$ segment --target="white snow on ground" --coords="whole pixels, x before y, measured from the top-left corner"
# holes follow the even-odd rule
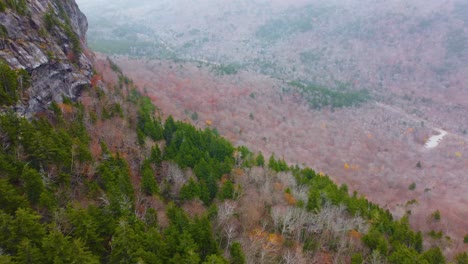
[[[431,136],[425,144],[424,146],[429,149],[437,147],[442,140],[448,133],[449,132],[439,129],[436,130],[441,134]]]

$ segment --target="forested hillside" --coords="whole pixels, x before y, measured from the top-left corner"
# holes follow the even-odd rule
[[[0,59],[0,263],[214,263],[419,263],[426,264],[447,263],[441,248],[424,242],[422,233],[414,231],[408,224],[409,211],[399,219],[356,192],[351,192],[345,184],[338,186],[325,174],[303,166],[291,164],[273,154],[266,157],[260,152],[254,152],[243,146],[234,146],[209,124],[203,130],[167,115],[109,59],[100,60],[92,55],[82,41],[78,50],[67,44],[81,42],[63,5],[75,3],[54,1],[47,8],[35,9],[25,1],[0,1],[0,19],[25,16],[35,10],[44,17],[34,30],[43,30],[48,21],[55,21],[49,33],[43,32],[44,39],[57,35],[72,56],[64,56],[63,50],[37,65],[21,67],[9,60]],[[39,89],[38,82],[70,84],[43,98],[40,109],[23,114],[19,106],[28,104],[31,89]],[[79,92],[72,90],[71,80],[64,81],[60,70],[52,75],[39,75],[44,67],[62,65],[66,74],[74,75],[77,79],[87,77],[78,73],[86,70],[81,61],[92,66],[92,77],[79,83]],[[301,86],[305,93],[321,92],[327,98],[347,95],[326,93],[318,87]],[[9,31],[4,40],[11,45],[26,45],[23,41],[13,38]],[[456,263],[468,263],[468,254],[462,252],[452,260]],[[350,95],[360,103],[362,97]],[[440,220],[440,212],[433,217]],[[40,2],[31,1],[41,7]],[[330,102],[340,104],[342,100]]]
[[[395,221],[390,213],[369,202],[356,193],[350,195],[346,185],[337,186],[329,178],[310,169],[291,166],[273,156],[266,158],[243,147],[236,148],[211,129],[200,130],[170,117],[164,118],[148,98],[137,92],[131,80],[125,77],[115,65],[100,61],[100,68],[107,68],[106,77],[117,82],[104,81],[98,73],[79,101],[74,102],[64,98],[63,103],[52,103],[49,109],[28,120],[5,109],[0,118],[1,151],[0,156],[0,230],[1,263],[314,263],[385,263],[446,263],[439,248],[423,248],[422,234],[410,230],[406,217]],[[19,75],[15,70],[6,70],[10,79],[1,78],[2,85],[14,85]],[[458,263],[466,263],[466,254],[458,256]]]
[[[100,57],[110,56],[144,93],[167,114],[191,123],[199,128],[215,128],[236,146],[243,145],[256,152],[262,151],[267,157],[273,153],[292,164],[302,164],[329,175],[335,182],[346,185],[389,211],[398,219],[411,212],[408,218],[411,226],[424,234],[428,245],[438,245],[448,257],[468,250],[464,237],[468,232],[468,184],[460,184],[468,181],[468,91],[467,87],[468,57],[467,4],[465,0],[423,0],[401,1],[349,0],[245,0],[229,1],[207,0],[123,0],[110,3],[105,0],[77,0],[90,19],[89,42],[91,47],[101,53]],[[431,215],[438,210],[442,217],[436,222]]]

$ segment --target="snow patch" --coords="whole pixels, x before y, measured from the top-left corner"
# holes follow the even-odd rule
[[[432,136],[431,136],[425,144],[424,147],[430,149],[437,147],[442,140],[448,133],[447,131],[441,130],[439,129],[437,130],[440,134]]]

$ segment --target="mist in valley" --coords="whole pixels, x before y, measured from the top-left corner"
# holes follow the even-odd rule
[[[407,1],[355,0],[314,1],[252,0],[227,1],[205,0],[117,1],[95,0],[78,0],[78,4],[89,20],[88,43],[102,60],[109,56],[164,113],[193,123],[200,128],[212,127],[237,145],[245,145],[255,152],[262,151],[266,157],[273,154],[293,164],[307,165],[356,191],[389,210],[398,218],[411,211],[410,224],[426,233],[433,229],[443,231],[452,240],[434,239],[426,243],[440,246],[447,254],[468,249],[462,238],[468,231],[468,147],[468,2],[463,0],[431,1],[419,0]],[[439,209],[443,217],[439,222],[431,221],[431,214]]]

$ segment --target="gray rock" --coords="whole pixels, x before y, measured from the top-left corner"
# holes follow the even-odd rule
[[[0,14],[0,22],[7,30],[8,36],[0,39],[0,56],[13,68],[27,70],[31,75],[31,86],[24,92],[22,101],[13,108],[20,114],[31,118],[35,113],[46,110],[52,101],[62,102],[63,95],[74,100],[79,96],[83,89],[89,85],[92,72],[92,64],[85,54],[78,54],[78,60],[70,61],[70,55],[73,51],[73,43],[63,28],[57,26],[49,33],[45,28],[44,15],[51,10],[60,20],[63,25],[67,22],[60,15],[60,8],[53,0],[30,0],[28,4],[28,14],[23,16],[8,9]],[[74,0],[60,2],[69,19],[70,26],[80,39],[83,50],[87,50],[85,37],[88,26],[87,19],[79,9]]]

